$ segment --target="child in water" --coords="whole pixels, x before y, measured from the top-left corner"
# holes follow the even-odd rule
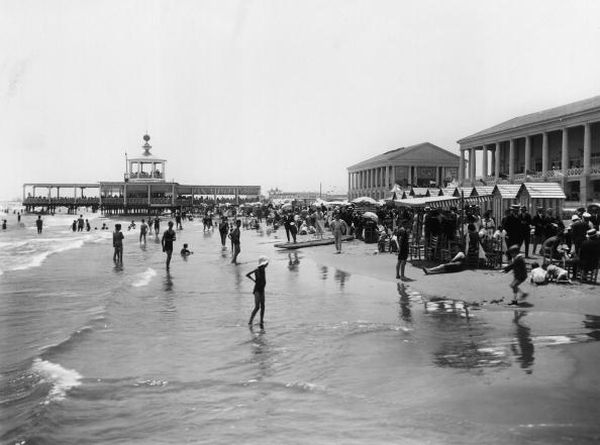
[[[255,284],[253,292],[255,297],[255,305],[248,324],[252,326],[254,318],[260,308],[260,328],[264,329],[265,294],[264,290],[266,285],[266,275],[265,270],[270,260],[265,256],[261,256],[258,261],[258,267],[247,274],[246,277],[252,280]]]
[[[188,256],[194,253],[188,249],[188,244],[184,242],[183,247],[180,252],[181,255],[184,256]]]

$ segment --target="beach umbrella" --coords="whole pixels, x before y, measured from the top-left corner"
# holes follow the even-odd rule
[[[293,207],[291,203],[286,203],[281,206],[281,209],[287,210],[288,209],[292,209]]]
[[[363,215],[364,218],[371,219],[377,222],[378,221],[378,217],[375,213],[371,212],[365,212]]]
[[[369,204],[376,205],[377,203],[377,201],[371,197],[363,196],[364,197],[359,197],[352,200],[351,202],[357,204]]]

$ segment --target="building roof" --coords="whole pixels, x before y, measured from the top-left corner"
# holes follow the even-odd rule
[[[525,115],[514,118],[461,139],[457,143],[462,144],[477,138],[503,132],[530,125],[554,121],[570,115],[574,115],[593,110],[600,109],[600,95],[587,99]]]
[[[519,197],[526,191],[530,198],[543,199],[566,199],[566,196],[563,190],[559,184],[554,182],[550,182],[546,183],[522,183],[516,196]]]
[[[474,188],[478,196],[489,195],[491,195],[493,191],[494,187],[495,186],[475,186]]]
[[[515,199],[519,190],[521,186],[520,184],[495,184],[492,194],[500,194],[503,199]]]
[[[443,155],[448,157],[458,162],[460,158],[459,156],[429,142],[425,142],[419,144],[390,150],[384,153],[367,159],[363,161],[348,167],[349,170],[391,163],[393,161],[398,161],[409,154],[425,149],[438,151]]]

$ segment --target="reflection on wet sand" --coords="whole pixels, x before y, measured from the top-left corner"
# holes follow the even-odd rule
[[[511,349],[520,365],[528,374],[532,373],[531,367],[534,361],[534,344],[533,344],[530,332],[530,328],[522,323],[521,319],[527,315],[527,311],[515,310],[513,321],[516,326],[517,343],[511,344]]]
[[[339,283],[341,289],[343,289],[346,282],[349,278],[350,274],[344,271],[337,269],[336,270],[334,276],[334,280]]]
[[[293,253],[289,252],[288,255],[288,269],[291,271],[296,271],[298,270],[298,266],[300,263],[297,252],[293,252]]]
[[[404,321],[408,322],[412,322],[412,315],[410,307],[410,302],[409,295],[404,284],[398,281],[397,285],[397,289],[400,296],[399,304],[400,306],[400,318]]]

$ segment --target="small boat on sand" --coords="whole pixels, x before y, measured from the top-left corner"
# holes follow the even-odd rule
[[[301,241],[295,242],[290,242],[274,244],[274,246],[278,248],[291,249],[296,249],[308,247],[327,245],[336,243],[333,237],[327,237],[320,239],[312,239]],[[350,235],[342,235],[342,241],[349,241],[354,239],[354,236]]]

